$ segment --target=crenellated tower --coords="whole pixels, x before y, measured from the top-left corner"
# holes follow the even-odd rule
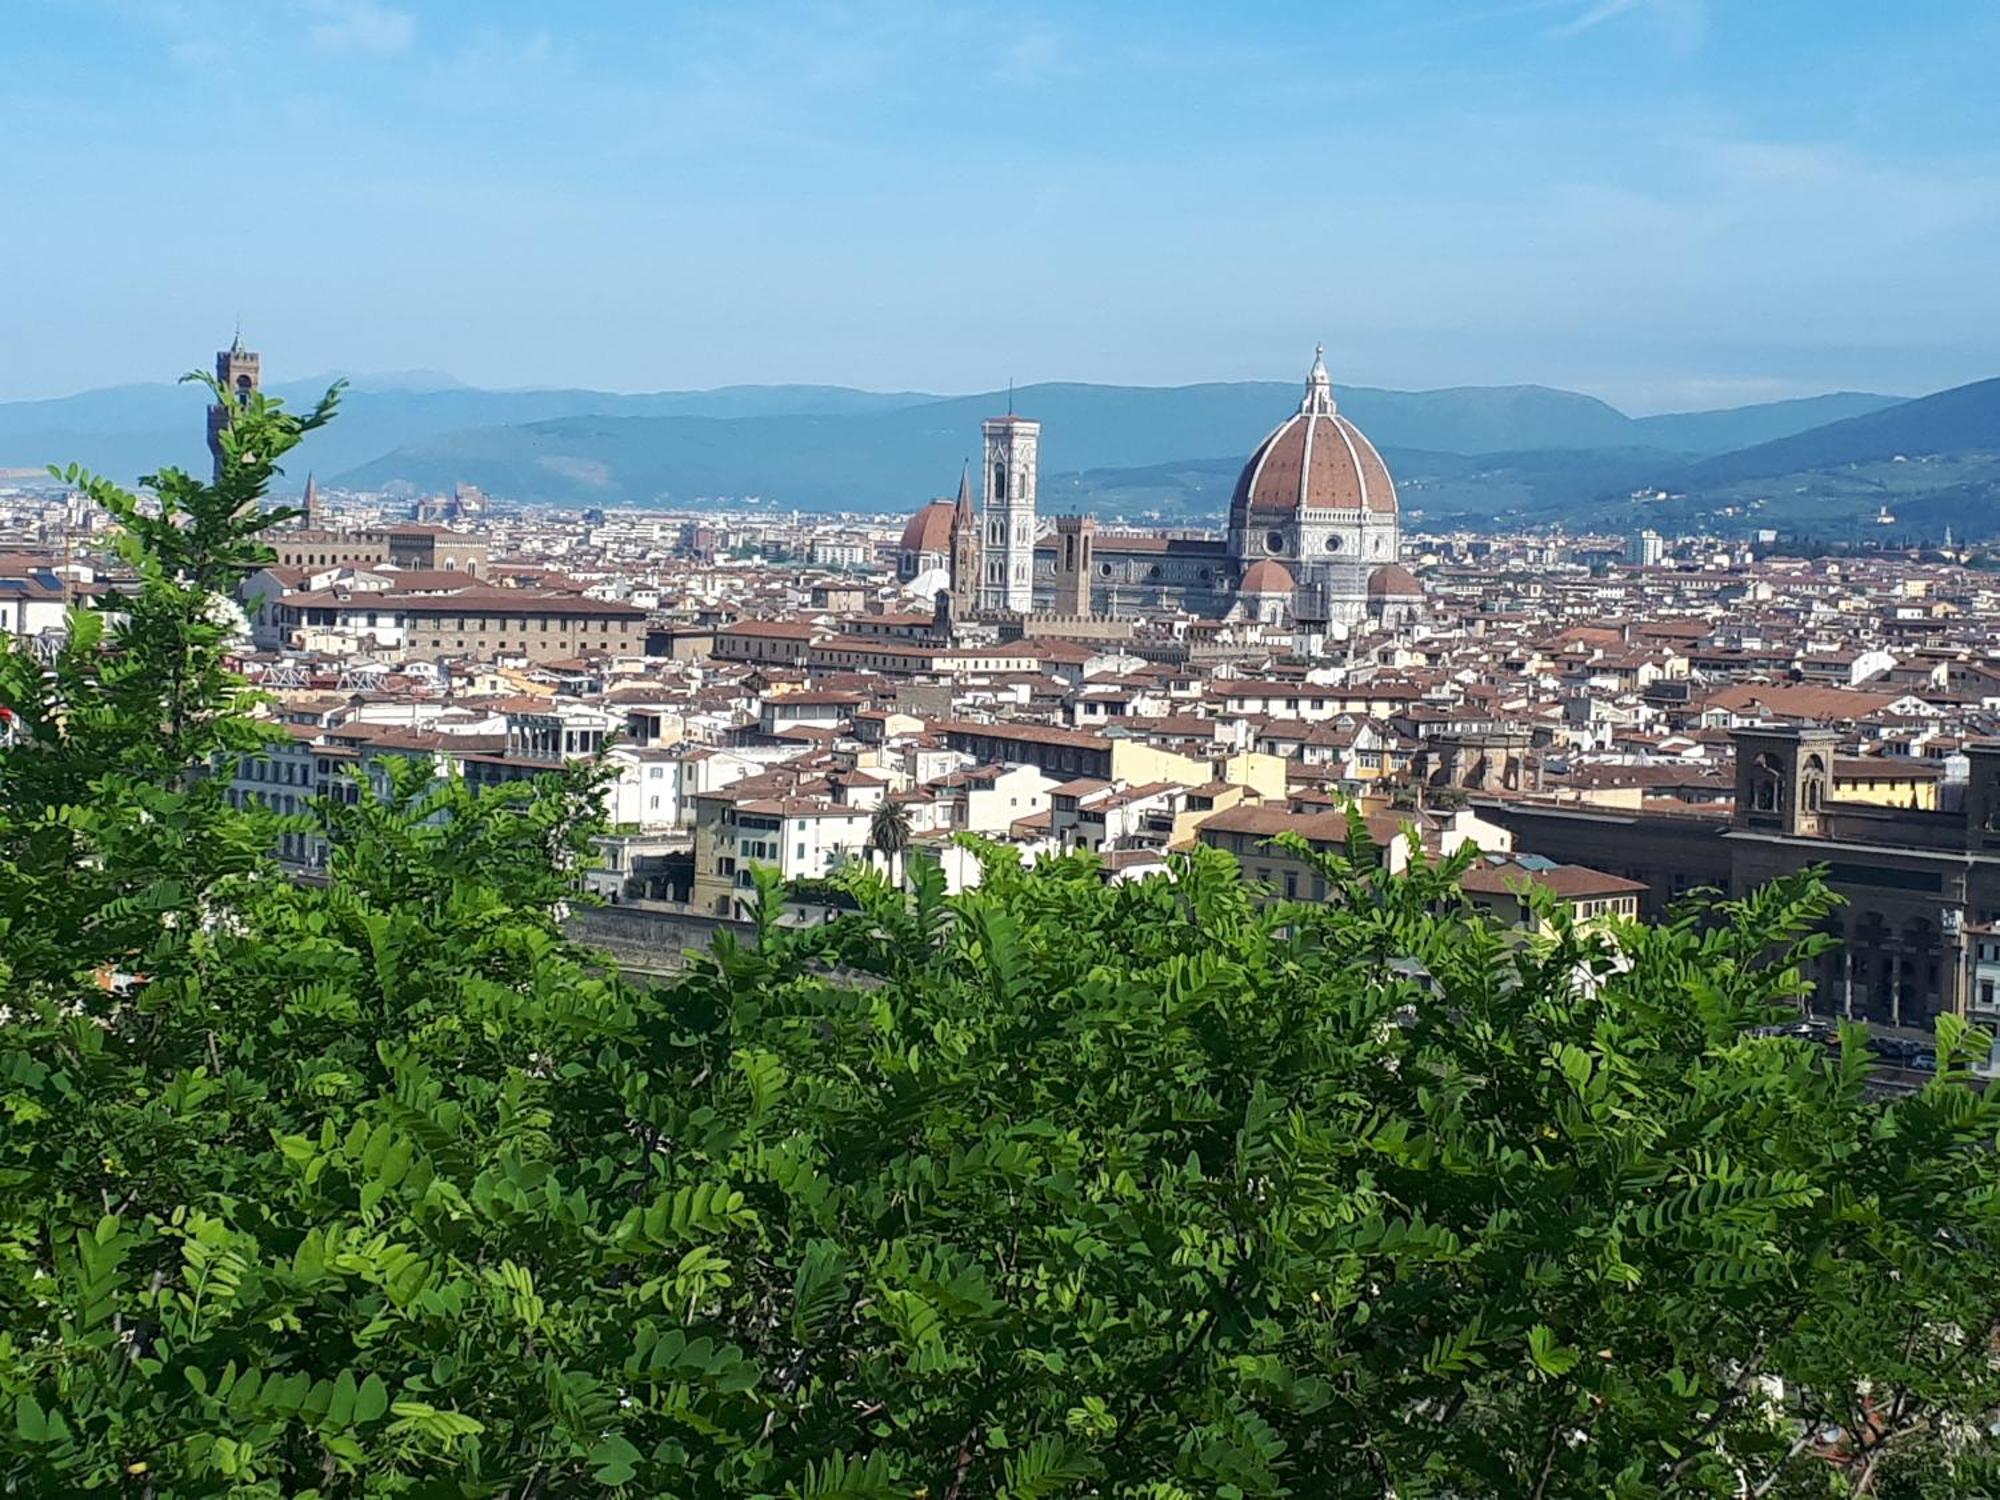
[[[217,382],[228,396],[210,405],[207,416],[207,440],[212,457],[216,482],[221,480],[223,464],[222,436],[237,410],[249,406],[252,395],[261,388],[260,355],[244,348],[239,328],[229,349],[218,352],[215,365]]]

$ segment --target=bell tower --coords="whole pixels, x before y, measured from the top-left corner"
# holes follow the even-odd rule
[[[984,607],[1023,615],[1032,611],[1039,422],[1012,414],[984,421],[984,578],[980,596]]]
[[[950,590],[953,619],[962,622],[970,619],[977,610],[982,595],[981,532],[972,497],[968,467],[962,474],[955,504],[951,531],[950,574]]]
[[[227,394],[227,399],[218,401],[209,407],[207,417],[207,437],[214,464],[214,477],[219,482],[222,474],[223,462],[222,434],[232,420],[235,411],[249,405],[251,398],[261,387],[260,355],[244,348],[239,328],[229,349],[217,353],[215,366],[217,382]]]
[[[1820,727],[1774,726],[1730,730],[1736,762],[1735,827],[1813,838],[1825,832],[1826,804],[1832,798],[1834,754],[1840,739],[1836,731]]]
[[[1082,618],[1092,615],[1093,556],[1096,521],[1090,516],[1061,516],[1055,521],[1057,554],[1055,566],[1056,582],[1053,611]]]

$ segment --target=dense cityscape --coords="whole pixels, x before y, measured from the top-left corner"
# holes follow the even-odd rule
[[[1992,0],[1887,7],[1790,0],[1342,0],[1340,5],[538,0],[71,0],[0,7],[8,307],[0,336],[0,1500],[1989,1500],[2000,1495],[2000,309]]]
[[[1580,915],[1663,914],[1690,889],[1740,893],[1777,875],[1820,864],[1845,900],[1813,999],[1820,1014],[1872,1021],[1889,1055],[1929,1067],[1928,1031],[1940,1013],[2000,1021],[2000,868],[1985,851],[2000,835],[1999,581],[1948,548],[1798,558],[1736,537],[1425,535],[1402,526],[1394,481],[1315,358],[1299,404],[1249,457],[1217,529],[1141,529],[1037,510],[1037,421],[1008,412],[984,423],[982,463],[898,524],[867,516],[496,507],[470,485],[410,503],[306,487],[302,514],[268,536],[277,560],[246,581],[236,667],[265,692],[294,741],[288,752],[243,766],[234,793],[292,812],[389,758],[426,760],[487,784],[602,755],[613,770],[595,889],[658,920],[591,919],[606,939],[674,954],[714,921],[744,920],[755,865],[804,882],[879,859],[882,809],[893,809],[912,858],[940,861],[954,891],[978,875],[955,835],[972,834],[1037,855],[1087,849],[1112,881],[1163,874],[1169,853],[1198,842],[1233,851],[1277,894],[1298,895],[1313,877],[1266,842],[1284,829],[1336,848],[1350,805],[1367,817],[1390,867],[1474,844],[1480,901],[1531,922],[1523,889],[1542,889]],[[73,491],[6,493],[8,628],[27,642],[60,638],[66,607],[116,583],[99,515]],[[238,341],[215,364],[225,387],[255,389],[261,361]],[[324,863],[324,844],[294,833],[279,852],[302,870]]]

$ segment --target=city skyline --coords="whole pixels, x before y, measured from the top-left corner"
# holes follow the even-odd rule
[[[469,9],[356,0],[290,0],[247,15],[204,1],[16,6],[0,22],[0,46],[17,63],[0,107],[0,162],[25,205],[8,238],[13,285],[37,289],[10,311],[0,400],[161,378],[190,367],[237,318],[292,371],[441,369],[472,385],[653,390],[792,381],[951,393],[1052,379],[1157,385],[1292,376],[1300,348],[1324,338],[1338,382],[1399,389],[1531,382],[1596,394],[1633,413],[1724,406],[1843,388],[1916,395],[2000,370],[2000,311],[1982,264],[2000,218],[1991,140],[2000,112],[1978,74],[2000,41],[2000,14],[1959,0],[1927,7],[1920,26],[1875,7],[1688,0],[1464,0],[1423,9],[1369,2],[1310,17],[1285,7],[1099,6],[1079,16],[1036,5],[603,6],[582,17],[521,0]]]

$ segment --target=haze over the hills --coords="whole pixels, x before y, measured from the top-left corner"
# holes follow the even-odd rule
[[[400,481],[432,489],[466,478],[495,493],[574,501],[615,499],[685,503],[701,497],[757,495],[785,505],[895,511],[950,488],[965,457],[976,449],[980,419],[1003,409],[1002,392],[890,408],[863,416],[805,413],[720,420],[695,416],[604,413],[440,434],[336,475],[340,482],[371,489]],[[1770,408],[1634,420],[1592,397],[1534,387],[1402,392],[1357,388],[1340,392],[1341,407],[1383,447],[1468,455],[1499,451],[1657,449],[1663,458],[1715,452],[1737,433],[1784,436],[1836,416],[1880,409],[1894,398],[1845,394]],[[1260,382],[1156,389],[1065,384],[1028,386],[1014,393],[1015,409],[1043,421],[1042,465],[1052,504],[1066,474],[1192,458],[1242,459],[1298,399],[1292,384]]]
[[[435,375],[430,386],[402,385],[404,377],[360,376],[343,396],[339,420],[313,437],[304,461],[323,476],[350,469],[405,445],[427,442],[458,429],[504,426],[584,414],[741,417],[780,413],[865,414],[937,398],[918,394],[875,393],[835,387],[752,386],[632,395],[584,390],[481,391]],[[207,465],[202,412],[209,394],[198,384],[159,383],[104,388],[48,400],[0,403],[0,469],[76,461],[127,480],[171,462],[196,469]],[[267,389],[298,409],[318,399],[335,376],[272,383]]]
[[[2000,451],[2000,377],[1959,387],[1881,409],[1861,413],[1790,435],[1780,436],[1692,465],[1686,476],[1692,483],[1764,478],[1799,471],[1968,451]]]
[[[497,495],[527,500],[671,502],[755,494],[787,505],[897,510],[949,486],[978,441],[980,419],[1005,408],[1005,391],[953,398],[833,387],[759,386],[630,395],[579,390],[410,389],[365,376],[345,396],[340,420],[314,437],[302,462],[328,480],[365,489],[401,483],[432,490],[470,481]],[[1358,387],[1339,392],[1343,408],[1386,449],[1455,454],[1645,450],[1674,455],[1707,455],[1893,405],[1897,397],[1849,393],[1730,410],[1632,418],[1594,397],[1539,387],[1462,388],[1404,392]],[[1017,408],[1044,421],[1043,467],[1048,476],[1196,459],[1239,460],[1297,401],[1297,386],[1282,381],[1157,388],[1056,384],[1024,387],[1010,396]],[[114,387],[50,401],[0,404],[0,467],[76,461],[128,479],[167,460],[195,466],[203,462],[200,386]],[[324,382],[294,381],[271,387],[294,405],[312,400]]]
[[[1856,391],[1711,411],[1631,417],[1593,396],[1536,386],[1339,390],[1340,405],[1385,451],[1409,511],[1437,524],[1779,524],[1792,529],[1835,528],[1889,508],[1916,520],[2000,529],[2000,379],[1911,399]],[[684,504],[749,498],[797,508],[899,512],[950,488],[978,445],[980,419],[1007,408],[1008,391],[955,396],[781,384],[627,395],[578,389],[480,390],[423,372],[356,378],[337,422],[311,439],[288,482],[296,488],[309,470],[334,486],[435,491],[470,482],[503,499],[574,504]],[[1015,408],[1043,421],[1043,507],[1214,522],[1245,455],[1298,401],[1295,383],[1262,381],[1151,388],[1052,382],[1013,391]],[[200,386],[138,385],[89,391],[54,400],[0,404],[0,469],[75,461],[128,480],[167,461],[204,465]],[[308,403],[326,387],[323,379],[273,385],[289,403]],[[1634,496],[1659,491],[1678,496],[1664,511]]]

